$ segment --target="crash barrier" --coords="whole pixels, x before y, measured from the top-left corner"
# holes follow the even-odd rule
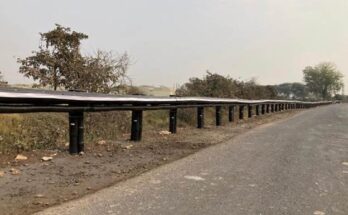
[[[126,96],[70,91],[56,91],[27,89],[9,88],[0,89],[0,113],[19,113],[42,112],[65,112],[69,113],[69,153],[74,154],[84,151],[84,112],[91,112],[114,111],[132,111],[131,124],[131,133],[130,140],[135,141],[140,141],[142,136],[142,131],[143,111],[152,110],[169,110],[169,132],[173,133],[177,133],[177,110],[181,108],[197,108],[197,128],[204,128],[204,109],[208,107],[215,107],[215,120],[216,126],[221,126],[222,111],[222,107],[227,107],[228,113],[228,122],[234,122],[234,112],[238,109],[239,120],[244,120],[244,110],[247,109],[247,117],[250,118],[254,115],[258,116],[291,109],[299,109],[316,107],[333,103],[331,101],[309,102],[290,100],[251,100],[202,97],[178,97],[174,96],[168,97],[162,97],[131,95]]]

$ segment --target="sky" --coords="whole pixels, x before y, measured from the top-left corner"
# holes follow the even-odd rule
[[[18,71],[17,58],[24,58],[39,46],[40,37],[38,32],[46,32],[54,28],[55,23],[70,27],[74,30],[88,34],[90,38],[83,43],[81,51],[85,54],[93,54],[99,49],[121,54],[126,52],[131,56],[132,64],[129,69],[129,75],[135,85],[163,85],[171,87],[185,83],[190,77],[202,77],[208,71],[243,80],[254,78],[261,84],[276,84],[286,82],[303,82],[302,70],[307,66],[329,61],[335,63],[340,71],[346,76],[344,85],[348,86],[348,0],[342,0],[97,0],[0,0],[0,69],[9,83],[32,83],[30,79],[24,78]]]

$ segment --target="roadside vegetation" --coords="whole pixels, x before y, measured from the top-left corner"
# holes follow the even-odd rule
[[[34,88],[42,88],[56,90],[76,90],[90,92],[106,93],[118,95],[125,94],[146,94],[143,90],[132,85],[127,73],[128,68],[131,62],[127,53],[118,56],[109,51],[98,50],[94,55],[85,56],[80,53],[82,41],[88,39],[88,35],[75,31],[57,24],[54,29],[45,33],[40,33],[41,39],[38,50],[32,52],[32,55],[22,59],[18,59],[20,73],[35,81]],[[305,83],[286,83],[278,85],[270,85],[264,86],[259,84],[253,79],[246,81],[241,81],[228,76],[224,76],[207,71],[204,77],[193,77],[174,92],[178,96],[200,96],[230,98],[257,99],[284,99],[315,100],[332,99],[343,88],[342,75],[332,63],[322,63],[312,67],[307,67],[303,70]],[[31,114],[0,114],[0,153],[19,152],[24,150],[64,148],[68,140],[68,114],[56,113],[35,113]],[[103,140],[114,140],[130,133],[130,112],[125,112],[86,113],[85,124],[85,138],[86,144]],[[144,117],[144,128],[166,130],[168,125],[168,111],[147,111]],[[194,109],[187,109],[178,111],[178,125],[182,127],[195,125],[196,113]],[[206,110],[207,120],[213,115],[213,109]],[[0,83],[7,83],[2,79]]]

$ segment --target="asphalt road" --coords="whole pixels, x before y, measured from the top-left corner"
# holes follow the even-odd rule
[[[180,215],[187,214],[241,214],[274,215],[289,214],[293,215],[312,214],[320,215],[327,214],[348,214],[348,104],[328,106],[306,110],[289,119],[258,127],[225,143],[214,146],[188,157],[148,172],[142,175],[118,184],[81,199],[48,209],[40,214],[151,214],[155,215],[166,214]]]

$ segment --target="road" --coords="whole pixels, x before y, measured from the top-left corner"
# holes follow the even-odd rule
[[[276,215],[287,214],[291,215],[314,214],[318,215],[329,214],[348,214],[348,105],[342,104],[322,107],[306,110],[288,119],[258,127],[227,142],[203,150],[193,155],[161,167],[78,200],[48,209],[39,214],[151,214],[155,215],[164,214],[180,215],[185,214],[239,214]]]

